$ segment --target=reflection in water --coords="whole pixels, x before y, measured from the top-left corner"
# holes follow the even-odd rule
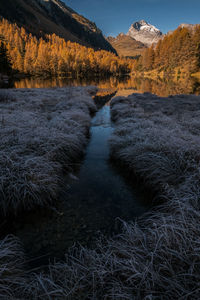
[[[178,78],[174,80],[167,78],[163,80],[160,79],[156,80],[149,79],[140,77],[141,78],[127,76],[122,78],[117,78],[113,77],[101,79],[95,78],[97,79],[76,78],[78,79],[66,78],[53,78],[49,79],[31,78],[27,78],[16,81],[13,83],[15,88],[46,88],[53,87],[76,86],[96,85],[102,89],[107,89],[111,91],[115,91],[118,90],[119,94],[126,96],[133,93],[140,93],[149,92],[161,96],[165,96],[177,94],[200,94],[200,82],[196,81],[198,80],[192,77]]]

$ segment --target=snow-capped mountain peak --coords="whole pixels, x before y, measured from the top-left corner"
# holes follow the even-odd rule
[[[141,21],[133,23],[131,26],[132,27],[139,31],[144,31],[142,30],[146,31],[155,32],[160,32],[160,30],[155,27],[156,26],[150,24],[147,22],[143,20],[141,20]]]
[[[140,20],[140,21],[133,23],[130,28],[127,34],[129,36],[130,36],[138,41],[139,41],[149,46],[154,43],[157,43],[158,41],[162,36],[162,32],[157,28],[153,25],[150,24],[144,20]]]

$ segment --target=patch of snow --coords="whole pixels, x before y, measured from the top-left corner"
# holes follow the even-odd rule
[[[150,25],[147,25],[141,26],[140,30],[143,31],[141,30],[145,30],[153,32],[159,32],[161,31],[154,26],[149,24]]]

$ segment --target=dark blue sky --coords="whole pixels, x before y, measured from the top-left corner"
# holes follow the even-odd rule
[[[66,4],[95,23],[102,30],[104,35],[116,35],[121,32],[126,33],[133,22],[143,19],[154,25],[165,33],[170,30],[177,28],[180,23],[191,23],[193,24],[200,23],[200,0],[63,0]]]

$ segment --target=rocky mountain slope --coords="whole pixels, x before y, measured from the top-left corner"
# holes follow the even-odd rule
[[[155,43],[156,43],[161,39],[163,35],[161,31],[154,26],[143,20],[141,20],[141,21],[133,23],[130,28],[127,34],[129,36],[135,39],[136,40],[141,42],[148,46],[150,46]]]
[[[120,33],[116,38],[112,37],[111,36],[107,38],[109,42],[116,51],[117,51],[118,55],[122,56],[131,57],[135,57],[142,54],[142,52],[148,47],[141,42],[137,41],[133,38],[130,36],[123,34],[125,33]]]
[[[7,19],[11,22],[16,22],[19,26],[23,26],[28,31],[38,36],[55,33],[57,35],[73,42],[77,42],[83,45],[89,46],[98,49],[103,49],[114,52],[116,52],[102,34],[101,30],[97,28],[95,24],[77,13],[59,0],[0,0],[0,16],[1,16]]]

